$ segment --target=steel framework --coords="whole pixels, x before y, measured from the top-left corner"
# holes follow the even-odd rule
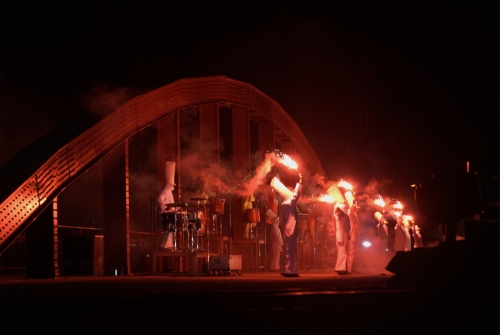
[[[247,106],[255,117],[272,121],[279,130],[294,143],[298,152],[315,172],[325,175],[324,171],[314,151],[297,125],[278,103],[251,85],[222,76],[182,79],[132,99],[62,147],[46,161],[28,178],[0,203],[0,253],[4,251],[8,246],[66,186],[86,171],[114,148],[138,131],[183,108],[214,102]]]

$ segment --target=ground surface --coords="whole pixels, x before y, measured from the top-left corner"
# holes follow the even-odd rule
[[[143,331],[175,332],[180,334],[203,331],[248,334],[292,334],[313,332],[319,334],[356,334],[372,331],[383,333],[403,333],[407,334],[442,331],[447,332],[473,329],[481,334],[498,333],[498,305],[488,310],[479,304],[483,301],[478,297],[471,300],[469,295],[454,290],[421,288],[392,284],[395,275],[388,273],[361,273],[350,275],[339,275],[330,271],[308,271],[300,273],[300,278],[283,278],[279,273],[271,272],[232,274],[228,276],[209,276],[168,275],[61,277],[53,279],[28,279],[12,276],[0,277],[0,299],[2,303],[1,324],[11,326],[19,332],[63,329],[67,333],[86,333],[106,329],[113,333]]]

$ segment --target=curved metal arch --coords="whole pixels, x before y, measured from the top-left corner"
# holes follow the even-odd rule
[[[77,178],[123,141],[138,131],[153,124],[162,118],[183,108],[214,102],[224,102],[247,106],[261,117],[271,121],[290,139],[294,142],[297,150],[312,169],[316,172],[324,175],[324,171],[315,153],[297,125],[287,114],[278,103],[257,89],[252,85],[234,80],[223,76],[182,79],[132,99],[60,149],[49,159],[30,177],[0,204],[0,254],[15,237],[22,230],[72,181]]]

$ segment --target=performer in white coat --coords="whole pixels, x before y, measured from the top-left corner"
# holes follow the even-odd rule
[[[173,192],[175,188],[175,183],[174,179],[175,175],[175,162],[166,162],[165,173],[166,177],[166,181],[164,185],[157,198],[158,208],[161,215],[162,229],[160,244],[160,249],[174,248],[173,231],[175,227],[171,226],[172,224],[170,219],[169,221],[169,216],[175,215],[176,207],[167,207],[167,204],[175,203]]]
[[[358,209],[356,202],[349,210],[349,220],[350,226],[349,239],[347,247],[347,270],[349,274],[355,271],[356,250],[359,232],[360,228],[360,224],[357,211]]]
[[[401,217],[398,217],[396,223],[395,230],[394,251],[410,251],[409,246],[411,246],[411,241],[409,233],[405,228],[402,222],[402,221]]]
[[[412,230],[413,228],[414,243],[413,248],[422,248],[423,246],[423,242],[421,233],[421,229],[418,225],[414,224]]]
[[[334,211],[334,213],[336,224],[336,233],[337,255],[337,259],[335,267],[335,271],[339,274],[347,274],[348,270],[347,253],[349,240],[350,226],[350,222],[347,212],[347,206],[343,204],[336,204]]]

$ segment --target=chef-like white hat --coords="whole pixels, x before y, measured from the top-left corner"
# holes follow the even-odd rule
[[[175,167],[176,163],[172,161],[167,161],[165,164],[165,177],[166,183],[171,185],[175,185]]]

